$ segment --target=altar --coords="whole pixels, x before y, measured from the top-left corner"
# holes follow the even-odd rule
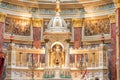
[[[108,64],[107,49],[106,45],[102,43],[94,47],[89,46],[84,48],[85,47],[74,48],[71,39],[72,34],[69,28],[68,30],[68,26],[69,27],[66,22],[60,15],[60,1],[58,0],[56,0],[56,15],[52,18],[47,26],[47,27],[43,33],[43,40],[42,47],[40,48],[30,47],[18,45],[14,43],[10,43],[7,50],[8,50],[7,59],[7,67],[6,76],[7,76],[6,80],[28,80],[32,79],[39,80],[93,80],[97,78],[97,79],[104,80],[108,80]]]

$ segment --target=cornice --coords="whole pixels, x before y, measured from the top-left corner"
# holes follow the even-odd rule
[[[30,20],[32,19],[28,17],[25,17],[13,15],[8,14],[7,17],[18,19]]]

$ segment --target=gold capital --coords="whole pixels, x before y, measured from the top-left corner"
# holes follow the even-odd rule
[[[110,22],[111,23],[116,23],[116,21],[115,14],[110,14],[112,15],[108,15]]]
[[[42,27],[43,25],[43,19],[37,19],[33,18],[32,21],[32,26],[35,27]]]
[[[116,8],[120,8],[120,0],[113,0],[114,4],[115,4]]]
[[[0,22],[5,22],[6,14],[2,13],[0,13]]]
[[[72,19],[73,27],[82,27],[83,25],[83,19]]]

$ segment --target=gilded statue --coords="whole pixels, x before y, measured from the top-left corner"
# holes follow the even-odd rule
[[[55,44],[57,45],[54,45],[50,54],[50,66],[52,67],[57,66],[61,66],[62,67],[63,66],[65,61],[65,56],[64,58],[65,55],[63,50],[62,49],[61,45]]]

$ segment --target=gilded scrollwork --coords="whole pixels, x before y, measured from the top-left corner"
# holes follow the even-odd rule
[[[11,34],[19,35],[26,36],[30,36],[31,28],[31,26],[30,19],[14,18],[15,17],[6,17],[5,24],[5,32]]]
[[[84,25],[84,32],[85,36],[97,35],[102,33],[107,34],[111,33],[110,32],[110,22],[109,18],[104,18],[102,19],[95,19],[85,20]]]

